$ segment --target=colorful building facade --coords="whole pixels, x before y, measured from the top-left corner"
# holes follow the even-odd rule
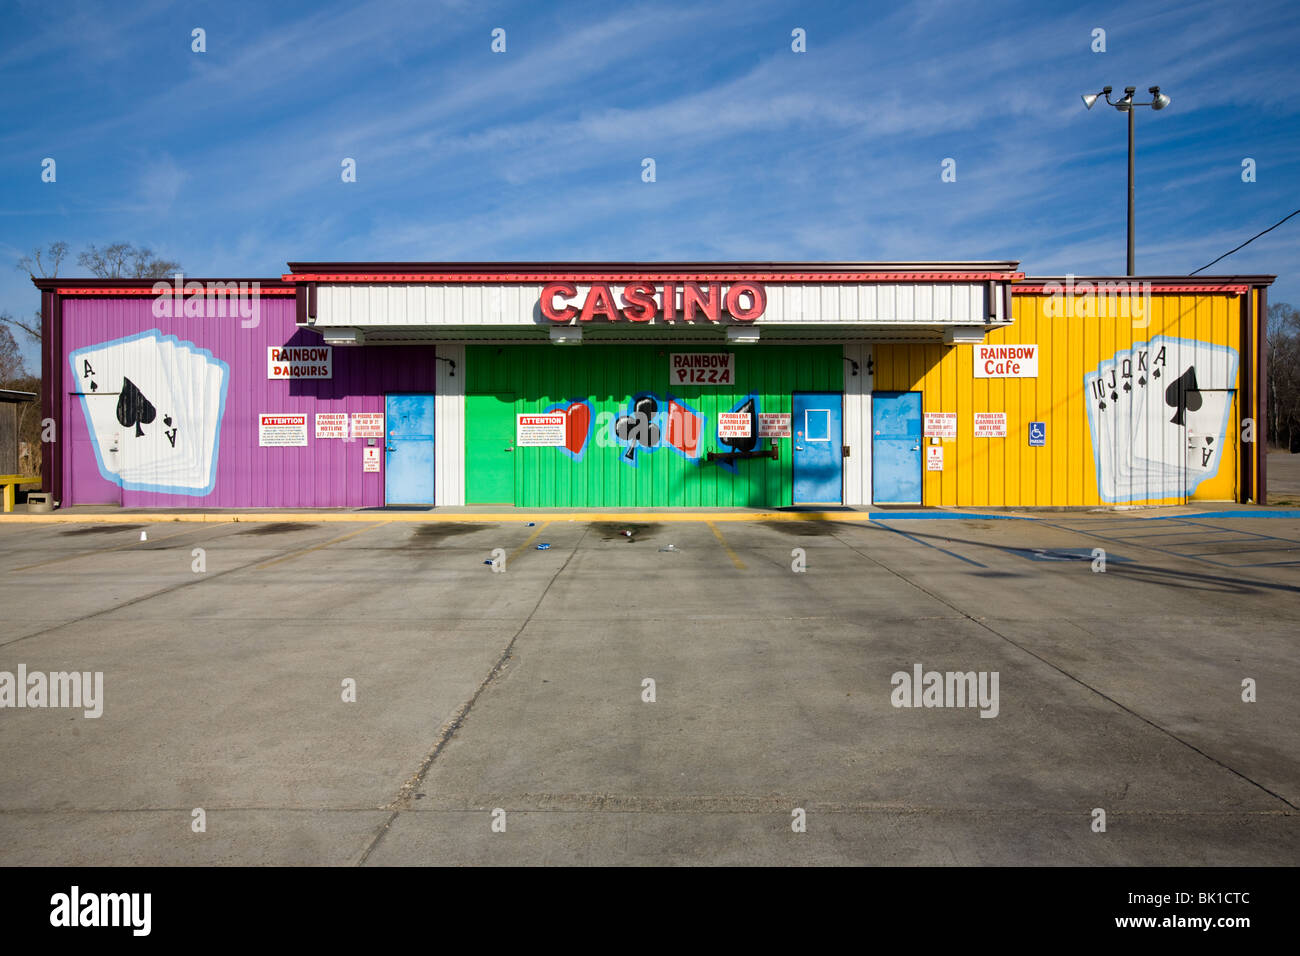
[[[155,508],[352,508],[389,506],[618,507],[807,507],[848,506],[1034,507],[1180,504],[1192,500],[1264,502],[1268,477],[1253,423],[1264,421],[1264,321],[1269,277],[1027,278],[1012,261],[922,263],[293,263],[281,278],[257,280],[42,280],[44,413],[56,424],[44,458],[44,482],[61,506],[89,504]]]

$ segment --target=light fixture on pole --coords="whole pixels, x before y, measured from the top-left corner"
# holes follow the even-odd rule
[[[1119,100],[1112,102],[1110,96],[1114,88],[1107,85],[1099,94],[1087,94],[1082,96],[1086,109],[1091,110],[1098,99],[1104,97],[1107,104],[1128,115],[1128,217],[1127,240],[1127,274],[1131,276],[1135,274],[1135,249],[1134,204],[1135,192],[1134,175],[1135,139],[1135,106],[1149,106],[1155,110],[1160,110],[1169,105],[1171,101],[1169,96],[1161,92],[1158,86],[1149,87],[1149,92],[1153,98],[1149,103],[1139,103],[1134,101],[1135,87],[1127,87]]]

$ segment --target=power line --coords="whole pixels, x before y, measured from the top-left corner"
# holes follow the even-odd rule
[[[1271,231],[1286,221],[1300,213],[1300,209],[1296,210],[1273,225],[1247,240],[1238,246],[1209,263],[1188,274],[1193,275],[1206,269],[1243,248],[1261,236]]]

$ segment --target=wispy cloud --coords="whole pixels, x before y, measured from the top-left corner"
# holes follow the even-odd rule
[[[1138,114],[1138,259],[1141,270],[1178,273],[1203,264],[1300,205],[1300,81],[1300,7],[1277,0],[1244,17],[1236,6],[1197,0],[1174,9],[1154,1],[1046,10],[1028,1],[987,4],[926,0],[887,6],[782,2],[495,4],[422,0],[265,4],[256,1],[49,5],[17,0],[0,43],[0,219],[9,260],[39,243],[126,240],[147,243],[197,273],[274,276],[288,259],[1017,258],[1029,272],[1115,272],[1124,268],[1125,118],[1106,107],[1084,111],[1079,93],[1158,83],[1174,97],[1170,110]],[[1289,224],[1215,268],[1280,274],[1273,299],[1300,300],[1300,228]],[[18,272],[0,268],[0,306],[28,312],[35,295]],[[39,181],[43,156],[59,160],[58,184]],[[206,28],[208,53],[190,53],[190,30]],[[1241,182],[1240,160],[1257,160],[1258,182]],[[339,180],[343,157],[357,160],[357,183]],[[507,53],[490,51],[492,28],[507,30]],[[789,50],[794,27],[806,30],[808,53]],[[1089,49],[1096,27],[1107,30],[1107,53]],[[943,159],[956,160],[957,182],[940,181]],[[657,182],[640,179],[645,157],[655,159]]]

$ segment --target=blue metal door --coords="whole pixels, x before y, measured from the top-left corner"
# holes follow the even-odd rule
[[[793,504],[842,504],[842,397],[840,393],[793,393]]]
[[[391,394],[386,397],[385,503],[390,504],[434,504],[434,396],[430,394]]]
[[[872,394],[873,440],[872,450],[873,470],[873,502],[921,504],[922,488],[922,425],[921,392],[876,392]]]

